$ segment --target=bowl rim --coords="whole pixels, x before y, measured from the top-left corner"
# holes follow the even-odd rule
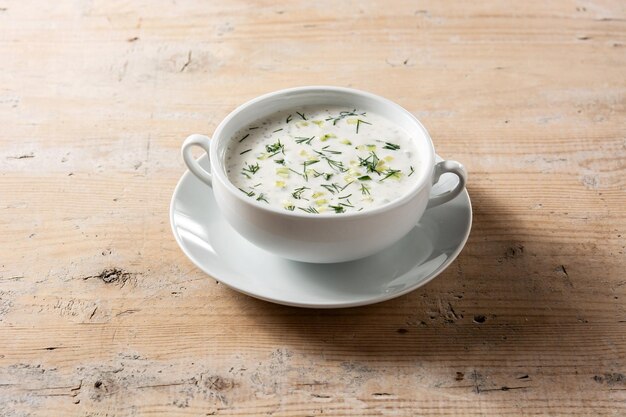
[[[435,162],[435,152],[433,143],[429,133],[420,121],[410,112],[398,104],[379,95],[356,89],[343,87],[320,85],[312,85],[283,89],[267,93],[256,97],[238,106],[225,117],[216,128],[210,141],[210,154],[211,174],[239,201],[252,208],[266,212],[294,218],[317,219],[350,219],[371,217],[408,203],[426,187],[432,179],[427,174],[432,172]],[[422,163],[432,168],[430,170],[426,170],[410,190],[400,197],[380,206],[357,212],[342,213],[338,215],[333,212],[313,214],[301,213],[294,211],[281,210],[272,206],[258,204],[250,199],[243,196],[240,191],[228,178],[221,165],[222,161],[218,156],[218,149],[219,141],[212,138],[220,138],[222,132],[225,128],[237,114],[250,107],[259,105],[267,100],[276,98],[276,96],[301,93],[328,92],[357,95],[373,101],[377,101],[407,116],[421,132],[427,140],[426,146],[429,150],[428,154],[423,156]],[[218,166],[214,166],[215,161]]]

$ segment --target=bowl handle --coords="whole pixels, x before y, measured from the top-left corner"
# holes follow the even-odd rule
[[[442,174],[449,172],[454,173],[459,179],[457,185],[452,189],[435,196],[431,196],[427,205],[427,209],[438,206],[451,200],[457,196],[464,188],[467,181],[467,172],[464,166],[459,162],[451,160],[447,160],[439,162],[435,165],[432,182],[434,184],[438,182]]]
[[[195,160],[191,152],[191,148],[194,146],[200,146],[209,156],[209,163],[210,161],[210,139],[206,136],[198,134],[193,134],[187,137],[182,146],[182,153],[183,159],[189,170],[202,181],[211,187],[212,185],[212,175],[203,168],[200,165],[197,160]]]

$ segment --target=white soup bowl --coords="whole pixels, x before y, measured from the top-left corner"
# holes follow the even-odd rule
[[[287,89],[266,94],[251,100],[232,111],[217,127],[211,139],[203,135],[195,134],[188,137],[182,147],[183,158],[190,171],[211,188],[221,212],[229,224],[241,235],[259,247],[280,256],[293,260],[318,263],[342,262],[361,258],[378,252],[398,241],[416,225],[426,209],[445,203],[459,194],[464,188],[467,177],[466,169],[458,162],[449,160],[436,163],[435,152],[432,141],[426,129],[411,113],[389,100],[366,92],[345,88],[322,86],[312,86]],[[255,121],[278,112],[310,105],[329,105],[360,109],[377,113],[404,129],[415,142],[419,156],[419,163],[414,173],[417,177],[412,188],[401,197],[381,206],[357,212],[339,214],[331,213],[311,214],[295,212],[260,204],[245,195],[229,181],[224,162],[229,143],[238,130]],[[447,171],[457,175],[459,180],[455,187],[436,196],[430,196],[432,185]],[[210,172],[201,167],[193,157],[190,149],[194,146],[200,146],[209,154]]]

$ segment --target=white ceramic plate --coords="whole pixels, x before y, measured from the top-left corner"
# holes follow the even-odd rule
[[[286,305],[315,308],[336,308],[366,305],[394,298],[407,293],[423,285],[441,273],[458,255],[465,244],[470,232],[472,220],[471,204],[467,190],[449,202],[426,211],[419,223],[402,239],[391,247],[379,253],[359,260],[334,264],[312,264],[286,260],[263,250],[244,239],[227,224],[218,209],[211,190],[187,170],[176,186],[170,206],[170,221],[175,238],[182,250],[196,266],[220,282],[236,290],[257,298]],[[433,188],[433,194],[452,188],[457,178],[454,174],[445,174]],[[199,159],[200,164],[208,169],[207,154]]]

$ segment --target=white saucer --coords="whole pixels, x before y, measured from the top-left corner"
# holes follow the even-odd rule
[[[257,298],[286,305],[315,308],[335,308],[365,305],[391,299],[407,293],[423,285],[437,276],[456,258],[467,241],[472,223],[472,213],[469,195],[465,191],[448,203],[426,211],[420,222],[400,241],[382,252],[359,260],[334,264],[310,264],[283,259],[261,249],[247,241],[230,227],[219,212],[211,190],[187,170],[176,186],[170,206],[170,221],[175,238],[182,250],[196,266],[222,283],[236,290]],[[458,181],[453,174],[445,174],[433,189],[434,194],[441,192],[441,187],[452,188],[451,182]],[[200,164],[208,169],[206,153],[199,160]]]

